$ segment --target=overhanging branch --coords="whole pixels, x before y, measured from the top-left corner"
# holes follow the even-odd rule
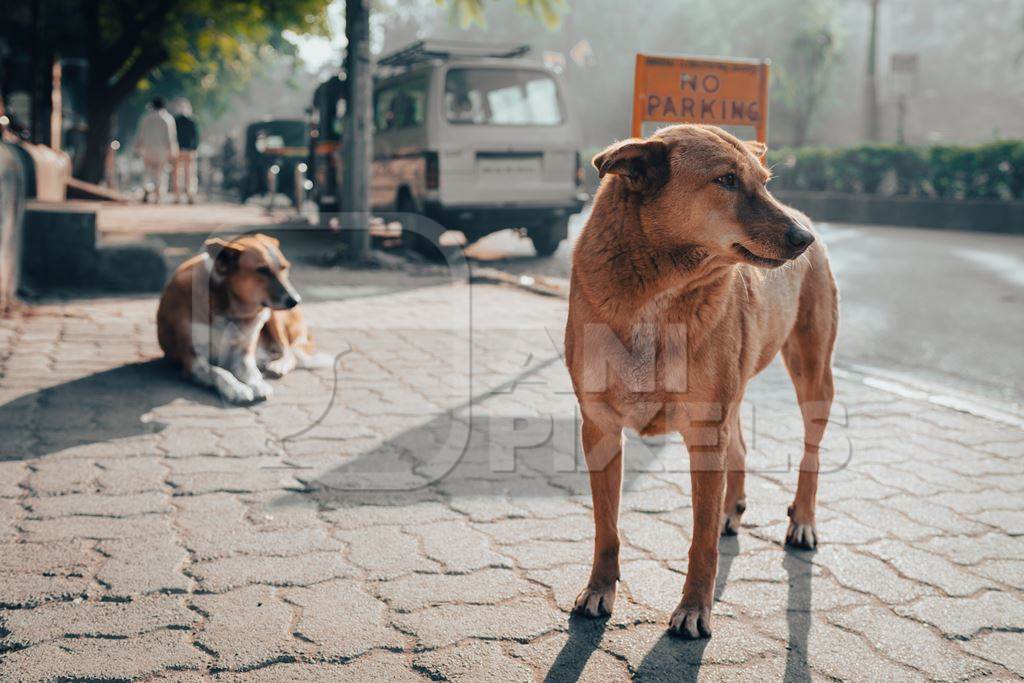
[[[134,91],[140,81],[169,58],[167,50],[161,45],[141,50],[129,68],[120,75],[110,88],[110,98],[115,105]]]
[[[118,3],[118,10],[121,31],[118,39],[112,47],[105,51],[107,56],[102,60],[100,71],[106,79],[114,77],[132,57],[141,44],[147,41],[154,40],[154,36],[150,35],[153,30],[163,24],[179,0],[158,0],[149,10],[139,15],[132,11],[132,3]]]

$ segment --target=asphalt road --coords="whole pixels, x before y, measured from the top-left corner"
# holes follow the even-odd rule
[[[890,378],[924,388],[938,388],[1001,403],[1024,405],[1024,236],[840,224],[819,224],[818,230],[828,246],[841,294],[841,326],[836,355],[837,365],[854,371]],[[551,258],[536,258],[529,241],[510,231],[497,233],[470,247],[469,254],[476,260],[512,273],[568,277],[571,261],[571,245],[583,227],[583,215],[574,217],[569,238]]]

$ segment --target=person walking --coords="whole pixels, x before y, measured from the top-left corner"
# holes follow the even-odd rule
[[[174,118],[167,112],[163,98],[158,96],[151,100],[151,111],[144,116],[140,122],[135,141],[135,149],[142,159],[145,167],[145,193],[143,201],[147,203],[152,195],[155,203],[160,203],[162,193],[166,180],[168,163],[177,157],[178,153],[177,133]]]
[[[190,102],[184,98],[180,98],[176,103],[177,112],[174,117],[179,151],[173,163],[172,178],[172,190],[175,196],[175,202],[179,201],[183,187],[188,203],[193,204],[197,185],[197,151],[199,143],[199,129],[192,115],[192,108]]]

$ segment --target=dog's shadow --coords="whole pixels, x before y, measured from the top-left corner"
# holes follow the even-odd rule
[[[597,650],[604,635],[606,623],[606,619],[593,619],[572,613],[568,622],[568,638],[544,678],[544,683],[557,683],[563,681],[578,681],[591,655]]]
[[[207,405],[222,405],[217,397],[206,390],[183,381],[180,372],[169,363],[160,359],[120,366],[32,392],[0,405],[0,431],[5,434],[5,443],[0,452],[0,460],[17,460],[39,457],[82,446],[159,432],[167,425],[143,420],[144,416],[153,409],[179,399]]]
[[[813,552],[786,547],[783,565],[788,577],[787,619],[788,633],[787,654],[785,676],[785,681],[802,683],[812,681],[808,660],[810,627],[812,618],[812,569],[810,562]]]
[[[650,680],[697,681],[704,651],[709,643],[707,639],[687,640],[666,631],[647,653],[637,667],[634,680]],[[569,621],[569,638],[546,675],[545,682],[575,681],[579,679],[590,656],[597,650],[604,635],[607,620],[592,620],[573,615]],[[719,543],[719,570],[716,579],[715,598],[717,602],[728,579],[733,561],[740,551],[737,536],[723,536]]]

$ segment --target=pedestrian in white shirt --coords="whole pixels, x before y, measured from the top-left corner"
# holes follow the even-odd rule
[[[163,97],[154,97],[151,103],[151,111],[144,116],[139,124],[135,140],[135,148],[143,161],[145,169],[145,190],[144,203],[152,196],[156,203],[160,203],[162,194],[167,178],[168,165],[178,156],[178,147],[175,120],[166,109]]]

